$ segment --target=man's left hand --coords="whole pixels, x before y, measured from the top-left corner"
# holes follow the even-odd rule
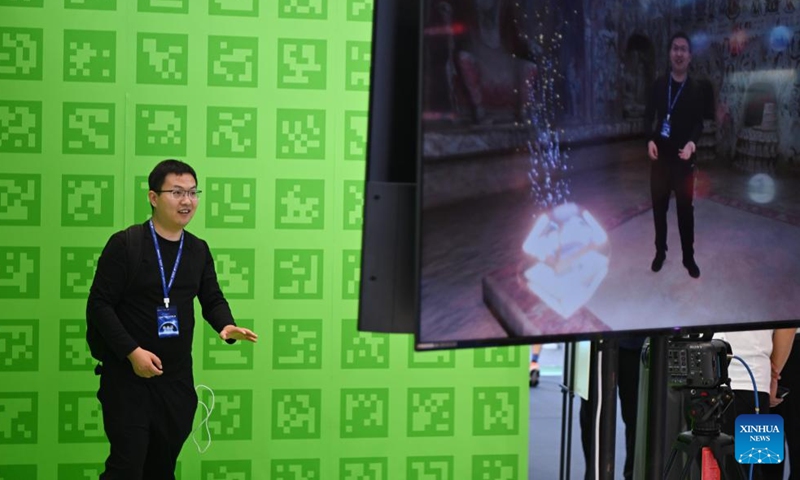
[[[226,340],[232,339],[233,340],[246,340],[254,343],[257,341],[258,335],[251,331],[251,330],[233,325],[226,325],[222,330],[219,335],[221,339]]]
[[[683,160],[689,160],[696,150],[696,146],[693,141],[689,141],[684,147],[683,149],[679,150],[679,157]]]

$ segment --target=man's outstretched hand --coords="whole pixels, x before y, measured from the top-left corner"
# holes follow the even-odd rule
[[[226,340],[232,339],[233,340],[246,340],[254,343],[257,341],[258,335],[248,329],[231,325],[226,325],[222,330],[219,335],[221,339]]]

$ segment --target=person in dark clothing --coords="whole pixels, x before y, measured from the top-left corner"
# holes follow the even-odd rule
[[[108,241],[99,259],[87,303],[87,329],[99,333],[94,337],[87,335],[94,356],[99,357],[100,388],[97,395],[102,407],[104,428],[110,444],[110,453],[100,478],[104,480],[131,479],[173,479],[176,461],[184,442],[189,436],[197,404],[192,368],[192,341],[194,329],[194,298],[198,298],[206,320],[228,344],[238,340],[257,341],[257,335],[250,330],[236,326],[229,306],[218,284],[212,255],[206,242],[184,230],[194,215],[198,204],[197,178],[195,172],[188,164],[175,160],[165,160],[157,165],[149,175],[149,197],[153,216],[144,225],[114,234]]]
[[[704,109],[703,88],[698,82],[688,76],[688,70],[691,59],[691,46],[688,36],[682,32],[671,37],[669,54],[671,67],[670,73],[657,79],[653,85],[645,113],[645,124],[652,129],[648,137],[648,155],[651,160],[651,196],[654,216],[656,253],[650,267],[655,272],[660,271],[666,258],[667,244],[667,214],[671,192],[675,191],[678,222],[683,258],[683,264],[693,278],[700,277],[700,270],[694,259],[694,225],[693,202],[695,171],[696,144],[702,134]]]

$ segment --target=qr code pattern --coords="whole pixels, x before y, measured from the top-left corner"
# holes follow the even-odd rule
[[[347,20],[350,21],[371,22],[373,19],[373,0],[347,0]]]
[[[107,441],[103,426],[101,407],[96,396],[97,391],[71,392],[65,392],[61,391],[58,396],[59,411],[58,432],[59,443],[103,443]]]
[[[68,82],[112,83],[116,81],[116,33],[112,31],[80,30],[64,30],[63,79]]]
[[[38,405],[38,392],[0,392],[0,445],[7,444],[35,444],[38,440],[38,420],[39,416]]]
[[[346,71],[346,78],[345,87],[347,90],[360,91],[365,91],[369,90],[371,42],[355,41],[348,41],[346,44],[346,61],[345,65]]]
[[[325,182],[321,180],[279,179],[276,182],[275,195],[276,199],[275,229],[294,229],[317,230],[323,229],[325,224],[325,202]]]
[[[253,396],[252,390],[220,390],[214,390],[214,401],[215,407],[211,417],[207,423],[211,434],[212,441],[241,440],[252,440]],[[210,392],[201,388],[199,397],[207,405],[211,404]],[[202,432],[203,441],[207,441],[205,432]]]
[[[63,175],[62,180],[62,226],[112,226],[114,219],[114,186],[115,180],[113,176],[78,175]]]
[[[204,480],[252,480],[252,465],[250,460],[225,460],[223,461],[201,461],[201,473],[200,478]]]
[[[348,180],[344,182],[343,214],[343,229],[348,230],[361,230],[363,223],[364,193],[364,181],[356,181]]]
[[[211,329],[204,329],[205,332],[203,350],[203,359],[202,364],[204,370],[252,370],[254,367],[254,361],[255,349],[247,342],[237,342],[231,345],[221,340],[216,332]],[[237,318],[236,322],[238,326],[255,331],[254,321],[251,319],[245,319]]]
[[[319,20],[327,18],[327,6],[328,0],[278,0],[278,14],[279,18],[313,19]]]
[[[342,298],[355,300],[359,298],[361,270],[361,250],[344,250],[342,257],[342,277],[341,281],[342,289]]]
[[[407,458],[407,480],[454,480],[454,457],[450,456],[416,456]],[[473,477],[477,479],[482,477]]]
[[[520,410],[519,387],[476,387],[473,391],[473,435],[512,435],[517,434],[519,429]]]
[[[319,369],[322,365],[322,320],[317,319],[297,320],[290,320],[276,319],[273,323],[273,368],[278,370],[283,369]]]
[[[0,320],[0,371],[15,372],[23,371],[28,372],[38,371],[39,359],[39,320]]]
[[[295,39],[278,39],[279,64],[278,69],[278,88],[299,89],[325,89],[327,80],[327,42],[323,40]]]
[[[22,225],[33,226],[40,226],[42,205],[41,194],[42,175],[26,174],[0,174],[0,226],[18,226]]]
[[[214,251],[216,269],[219,283],[227,298],[232,299],[253,299],[255,288],[254,282],[255,272],[255,249],[220,249]]]
[[[208,84],[211,86],[258,87],[258,37],[209,36]]]
[[[326,112],[322,110],[277,109],[277,126],[276,157],[282,159],[323,159],[325,155],[325,122]]]
[[[340,433],[342,438],[374,438],[387,437],[389,432],[388,426],[389,404],[389,389],[342,389],[341,396],[341,429]]]
[[[515,480],[519,478],[518,473],[518,457],[514,455],[475,455],[473,458],[473,479],[480,479],[505,480]]]
[[[42,80],[43,47],[43,29],[0,27],[0,80]]]
[[[323,250],[303,250],[275,249],[274,295],[276,299],[321,299],[323,294]]]
[[[207,119],[207,156],[212,157],[255,158],[257,151],[257,109],[253,108],[217,107],[208,107]]]
[[[40,273],[40,249],[36,247],[6,247],[0,246],[0,299],[10,299],[39,298]]]
[[[272,394],[272,439],[313,439],[320,438],[321,404],[321,390],[313,389],[273,389]]]
[[[366,159],[366,153],[368,126],[368,111],[345,111],[344,129],[345,127],[344,160],[363,161]]]
[[[206,214],[206,225],[211,228],[244,228],[251,229],[256,227],[256,179],[228,178],[219,178],[215,177],[208,179]]]
[[[231,16],[254,17],[258,17],[259,13],[259,0],[210,0],[209,5],[209,15]]]
[[[410,388],[408,395],[408,437],[443,436],[453,436],[455,421],[455,388]]]
[[[185,156],[187,145],[187,108],[183,106],[159,105],[136,105],[135,136],[135,150],[137,155],[170,156]]]
[[[42,145],[42,103],[33,101],[16,101],[0,100],[0,153],[41,153]]]
[[[101,252],[100,248],[90,247],[62,247],[61,252],[61,298],[69,298],[84,299],[88,297],[89,291],[94,278],[94,275]]]
[[[274,459],[271,463],[271,474],[270,478],[273,480],[321,480],[320,459],[292,459],[288,460],[278,459]]]
[[[59,371],[91,371],[96,362],[91,356],[86,341],[86,319],[62,319],[60,322],[59,335]]]
[[[77,103],[65,102],[63,109],[63,121],[62,132],[63,136],[62,151],[66,154],[113,154],[115,150],[115,104],[93,103]]]
[[[477,368],[511,368],[518,367],[523,360],[521,353],[521,349],[526,349],[529,347],[494,347],[486,348],[474,349],[474,366]]]
[[[344,458],[340,460],[340,471],[339,480],[389,480],[388,473],[388,458]]]
[[[384,369],[389,368],[390,360],[390,339],[388,335],[369,332],[362,332],[357,329],[357,321],[353,319],[344,319],[342,323],[341,368],[346,369]]]

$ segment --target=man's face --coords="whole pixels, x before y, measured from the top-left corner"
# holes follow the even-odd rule
[[[178,175],[171,173],[166,176],[161,189],[161,193],[150,191],[148,195],[151,204],[154,208],[153,215],[159,223],[168,228],[184,228],[192,219],[197,207],[197,197],[192,198],[186,193],[197,189],[196,181],[191,174]],[[171,191],[185,192],[177,198]]]
[[[688,67],[691,60],[691,54],[688,41],[684,38],[675,38],[672,43],[670,50],[670,60],[673,72],[682,73],[688,71]]]

